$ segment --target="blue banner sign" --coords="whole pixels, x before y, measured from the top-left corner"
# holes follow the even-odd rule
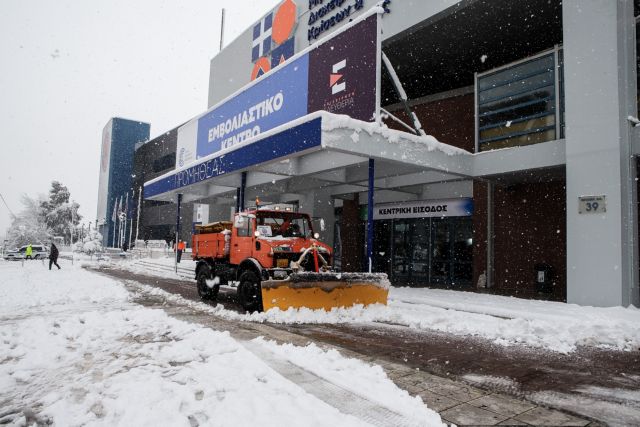
[[[401,203],[392,203],[379,205],[375,205],[373,214],[374,220],[415,218],[439,217],[472,216],[474,207],[472,198],[460,198],[458,199],[432,200]]]
[[[286,158],[296,153],[319,147],[321,143],[321,119],[317,118],[285,130],[277,134],[263,138],[250,145],[241,147],[226,154],[203,161],[183,170],[175,171],[171,175],[146,184],[144,188],[144,197],[149,198],[164,193],[175,190],[207,180],[214,177],[244,169],[249,167],[281,158]]]
[[[235,146],[252,137],[307,114],[307,102],[309,67],[309,56],[307,53],[294,61],[285,64],[281,69],[258,82],[249,88],[198,119],[197,146],[197,154],[198,158]]]
[[[286,62],[245,89],[200,117],[197,122],[196,159],[233,147],[264,132],[318,110],[323,110],[338,114],[345,114],[358,120],[373,121],[376,109],[376,54],[378,34],[377,15],[372,15],[344,31],[328,39],[296,59]]]

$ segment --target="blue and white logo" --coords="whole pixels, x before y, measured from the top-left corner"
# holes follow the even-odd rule
[[[178,159],[178,166],[182,167],[185,163],[184,159],[186,150],[185,149],[184,147],[179,150]]]
[[[252,54],[252,62],[256,62],[259,58],[268,54],[271,50],[272,36],[273,12],[271,12],[254,26],[253,31]]]

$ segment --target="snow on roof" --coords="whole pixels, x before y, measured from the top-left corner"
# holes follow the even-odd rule
[[[359,135],[363,130],[370,135],[379,134],[392,143],[400,143],[402,139],[428,146],[428,151],[438,150],[449,155],[473,155],[470,152],[441,142],[434,137],[429,135],[425,136],[418,136],[407,132],[390,129],[385,125],[380,125],[374,122],[370,123],[357,120],[345,115],[338,115],[322,111],[322,131],[329,131],[341,128],[353,129],[356,133],[351,137],[355,140],[359,139]]]
[[[441,142],[431,135],[419,136],[406,132],[390,129],[385,125],[360,121],[345,115],[333,114],[326,111],[317,111],[289,122],[247,139],[241,143],[200,158],[195,161],[168,172],[144,183],[145,186],[167,178],[177,173],[191,168],[212,159],[223,156],[238,149],[252,144],[260,140],[279,133],[318,118],[322,118],[322,132],[329,132],[336,129],[353,129],[352,140],[357,143],[360,138],[360,133],[364,131],[371,136],[376,134],[381,136],[390,142],[398,144],[408,141],[423,145],[430,151],[440,151],[450,156],[461,155],[474,155],[467,151]]]

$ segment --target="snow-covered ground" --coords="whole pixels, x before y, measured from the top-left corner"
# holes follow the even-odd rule
[[[403,325],[420,330],[432,330],[464,336],[468,335],[482,337],[502,345],[526,345],[564,353],[573,352],[579,345],[624,350],[636,350],[640,348],[640,309],[633,307],[626,308],[618,307],[608,308],[588,307],[556,302],[540,301],[466,292],[419,288],[390,288],[388,306],[357,307],[349,309],[337,309],[328,313],[321,310],[315,311],[305,309],[281,311],[277,309],[246,315],[227,310],[219,305],[214,308],[201,305],[221,316],[235,320],[282,323],[352,323],[375,322]],[[160,259],[133,261],[121,264],[122,268],[135,272],[175,278],[177,274],[172,270],[173,259]],[[188,258],[180,263],[177,276],[192,279],[195,264]]]
[[[218,332],[171,318],[164,311],[141,307],[131,302],[129,294],[123,285],[114,280],[85,271],[78,264],[63,263],[63,269],[50,271],[40,262],[13,263],[0,261],[0,418],[0,424],[23,425],[34,422],[45,423],[51,421],[56,425],[170,425],[174,426],[219,425],[225,426],[274,425],[326,425],[355,426],[368,425],[361,419],[344,413],[304,390],[275,371],[250,349],[301,368],[350,393],[383,406],[416,425],[441,425],[440,417],[425,406],[419,398],[413,398],[390,381],[380,367],[345,358],[335,351],[325,351],[313,345],[307,347],[283,346],[260,339],[245,343],[234,340],[227,332]]]

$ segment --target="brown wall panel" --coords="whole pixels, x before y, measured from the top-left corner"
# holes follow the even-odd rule
[[[548,263],[554,268],[554,292],[548,297],[559,300],[566,300],[566,194],[564,181],[535,184],[520,184],[509,186],[495,186],[494,197],[494,275],[494,290],[516,296],[527,297],[537,296],[535,283],[534,265],[538,263]]]
[[[486,286],[487,247],[487,184],[480,181],[474,181],[473,186],[474,210],[473,219],[473,271],[472,286],[481,288]],[[482,274],[484,277],[484,286],[481,286],[483,283],[480,279]]]
[[[475,119],[474,94],[468,94],[412,106],[411,110],[417,115],[426,133],[435,137],[441,142],[472,152],[475,150]],[[411,124],[403,108],[391,112],[406,123]],[[408,130],[390,119],[384,121],[390,128],[404,131]]]
[[[359,217],[359,203],[357,195],[355,200],[344,200],[343,204],[341,224],[342,252],[342,271],[347,272],[355,272],[362,271],[363,259],[364,235],[362,231],[361,224]]]

